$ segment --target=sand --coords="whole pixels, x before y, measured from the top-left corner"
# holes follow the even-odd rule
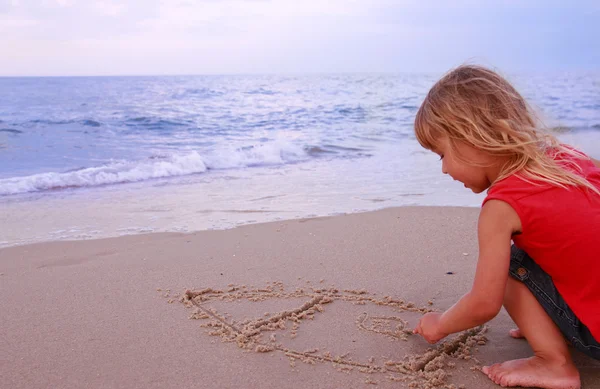
[[[0,249],[0,388],[271,388],[498,388],[479,371],[480,366],[531,354],[526,341],[509,338],[508,330],[514,326],[505,311],[485,326],[451,336],[433,347],[410,331],[424,312],[440,311],[450,306],[470,288],[477,256],[476,235],[477,209],[411,207],[332,217],[252,225],[224,231],[207,231],[190,234],[153,234],[89,241],[48,243]],[[573,351],[585,388],[600,388],[600,363]]]

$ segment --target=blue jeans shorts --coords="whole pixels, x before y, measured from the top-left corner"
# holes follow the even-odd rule
[[[547,313],[558,327],[564,336],[576,349],[593,358],[600,360],[600,343],[592,335],[588,328],[579,320],[566,303],[556,289],[551,277],[540,268],[526,252],[513,245],[511,249],[511,259],[509,272],[511,277],[524,283],[536,298]]]

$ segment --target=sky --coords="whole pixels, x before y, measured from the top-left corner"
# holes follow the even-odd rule
[[[440,72],[465,62],[475,62],[509,71],[563,71],[600,70],[600,0],[559,1],[553,0],[200,0],[0,0],[0,76],[216,74],[369,72]]]

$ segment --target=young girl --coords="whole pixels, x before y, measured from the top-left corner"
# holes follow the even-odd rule
[[[534,351],[534,356],[484,367],[483,371],[492,381],[503,386],[519,386],[558,389],[580,388],[579,374],[571,359],[567,344],[596,359],[600,358],[600,163],[544,133],[537,127],[532,112],[520,94],[504,79],[495,72],[479,66],[462,66],[447,74],[433,86],[416,115],[415,124],[416,137],[422,146],[438,154],[442,162],[442,172],[461,182],[475,193],[487,191],[478,222],[479,256],[472,290],[444,313],[430,313],[423,316],[414,331],[431,343],[435,343],[447,335],[485,323],[495,317],[503,305],[518,327],[510,332],[511,337],[525,337]]]

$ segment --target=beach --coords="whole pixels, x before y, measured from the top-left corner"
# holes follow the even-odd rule
[[[473,389],[499,388],[482,371],[503,382],[555,384],[554,374],[570,385],[577,380],[571,367],[548,372],[547,382],[527,374],[539,358],[487,370],[484,366],[533,356],[527,341],[509,336],[515,325],[504,308],[488,323],[449,336],[432,345],[414,331],[416,326],[432,340],[423,314],[446,311],[471,290],[481,247],[487,261],[487,235],[477,236],[479,215],[490,188],[521,175],[555,183],[577,179],[559,174],[543,155],[554,155],[557,142],[600,161],[600,58],[597,2],[526,4],[505,1],[485,2],[345,1],[143,1],[0,0],[0,52],[0,159],[0,389],[326,388]],[[515,238],[535,260],[545,257],[518,239],[529,240],[534,217],[523,211],[533,201],[520,186],[501,193],[517,212],[498,213],[492,234],[526,233]],[[584,389],[600,389],[600,362],[571,349]],[[563,248],[586,240],[572,214],[571,219],[549,227],[575,236]],[[557,201],[544,190],[536,209],[554,213]],[[527,328],[525,332],[542,358],[539,343]],[[562,274],[589,276],[573,266]],[[527,279],[525,263],[514,273]],[[583,308],[588,288],[579,287]],[[562,266],[574,258],[559,254]],[[523,201],[521,211],[510,197]]]
[[[508,332],[514,325],[504,310],[484,328],[446,338],[446,347],[429,346],[422,338],[408,333],[423,312],[446,309],[471,288],[477,257],[476,225],[479,209],[455,207],[397,207],[370,212],[246,225],[230,229],[181,233],[158,233],[76,241],[59,241],[0,248],[0,388],[297,388],[427,388],[497,388],[477,367],[531,355],[526,341],[509,338]],[[581,372],[583,388],[600,388],[600,363],[573,351],[575,362]]]

